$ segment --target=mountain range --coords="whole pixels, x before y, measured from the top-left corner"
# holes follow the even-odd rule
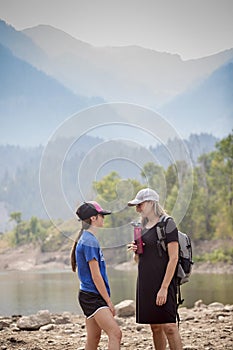
[[[208,57],[202,59],[183,61],[179,55],[170,54],[165,52],[159,52],[135,46],[97,48],[73,38],[60,30],[54,28],[50,26],[42,25],[22,31],[37,45],[42,49],[53,63],[52,67],[47,67],[47,73],[57,77],[61,81],[69,86],[77,93],[90,96],[102,96],[106,101],[119,100],[157,107],[177,95],[209,76],[214,70],[233,59],[233,49]],[[79,81],[80,78],[85,83],[80,86]]]
[[[174,126],[181,135],[187,138],[192,132],[200,133],[207,132],[219,137],[225,136],[231,129],[233,124],[232,87],[232,72],[233,48],[204,58],[184,61],[177,55],[151,50],[136,46],[96,48],[89,44],[76,39],[60,30],[46,25],[42,25],[22,31],[18,31],[4,21],[0,21],[0,56],[1,60],[0,73],[1,84],[0,91],[0,118],[1,122],[0,137],[1,144],[37,145],[43,144],[58,125],[71,115],[88,107],[107,102],[126,102],[144,106],[158,112]],[[110,133],[109,138],[114,136]]]
[[[223,135],[228,129],[229,133],[233,127],[233,62],[225,64],[213,72],[209,77],[210,78],[204,80],[196,87],[189,89],[185,92],[160,109],[161,113],[167,116],[170,120],[178,129],[183,127],[183,132],[187,135],[192,129],[192,132],[197,134],[201,133],[204,127],[215,135]]]

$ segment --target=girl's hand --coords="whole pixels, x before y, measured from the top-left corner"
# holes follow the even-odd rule
[[[107,304],[110,310],[114,317],[116,314],[115,307],[114,306],[112,302],[111,303],[111,299]]]
[[[161,306],[165,304],[167,300],[167,295],[168,291],[167,288],[161,287],[158,293],[157,292],[156,303],[157,306]]]

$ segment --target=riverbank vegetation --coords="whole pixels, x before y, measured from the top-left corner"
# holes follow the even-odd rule
[[[204,262],[217,263],[221,262],[226,263],[233,264],[233,248],[231,247],[220,247],[210,252],[206,252],[203,254],[201,254],[195,255],[195,262]]]
[[[146,186],[154,188],[160,193],[165,193],[164,206],[169,214],[171,213],[181,188],[183,192],[191,193],[190,201],[183,219],[179,225],[180,230],[188,233],[194,242],[221,240],[230,242],[233,238],[233,132],[217,143],[215,151],[201,156],[196,166],[191,168],[183,161],[177,162],[166,169],[153,163],[145,164],[141,174],[142,178],[141,182],[135,179],[122,179],[117,172],[112,172],[93,184],[98,197],[95,199],[105,206],[106,202],[109,209],[113,209],[113,215],[106,217],[105,226],[110,229],[102,231],[100,237],[101,244],[106,250],[114,248],[113,261],[122,262],[128,259],[125,247],[126,243],[132,241],[132,229],[129,224],[132,219],[136,219],[134,208],[127,207],[126,203],[134,196],[137,191]],[[0,249],[3,250],[8,247],[17,247],[21,245],[32,243],[40,247],[42,252],[47,252],[70,249],[71,243],[67,238],[75,239],[80,223],[73,219],[65,222],[59,220],[52,222],[48,220],[42,220],[33,216],[29,221],[22,220],[22,212],[13,212],[10,216],[15,225],[12,231],[0,235]],[[233,263],[233,249],[228,246],[222,246],[212,251],[198,252],[194,258],[198,261],[225,262]],[[113,228],[114,234],[109,233]],[[178,210],[182,209],[182,204]]]

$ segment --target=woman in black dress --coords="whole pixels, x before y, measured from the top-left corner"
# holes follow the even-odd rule
[[[168,220],[165,228],[166,236],[165,243],[167,246],[167,252],[164,251],[159,243],[156,229],[162,217],[166,213],[159,203],[159,195],[153,189],[147,188],[138,192],[136,196],[132,201],[128,202],[128,206],[136,206],[136,211],[142,216],[142,230],[143,254],[137,254],[137,246],[134,241],[129,245],[129,249],[135,253],[135,258],[138,262],[137,294],[136,297],[136,323],[150,324],[153,336],[154,345],[156,350],[165,350],[167,339],[171,350],[182,350],[182,344],[176,321],[177,310],[176,287],[176,280],[175,276],[178,260],[178,231],[175,223],[172,218]]]

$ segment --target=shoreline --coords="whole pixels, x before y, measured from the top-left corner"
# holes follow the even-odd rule
[[[72,350],[85,350],[86,335],[85,320],[84,315],[77,315],[67,312],[57,314],[51,313],[47,310],[41,310],[37,314],[28,316],[14,316],[8,317],[0,316],[0,348],[6,350],[12,349],[31,350],[48,350],[52,349],[61,350],[67,349]],[[216,302],[205,306],[201,300],[197,301],[192,309],[183,308],[179,309],[180,318],[181,320],[179,328],[184,349],[189,350],[229,350],[233,348],[232,327],[233,305],[225,305]],[[136,324],[135,317],[131,311],[131,315],[123,317],[118,314],[115,318],[119,325],[122,331],[121,350],[138,350],[142,349],[147,350],[152,349],[152,339],[150,326],[143,324]],[[103,331],[99,347],[101,349],[107,349],[107,337]]]
[[[49,252],[43,253],[40,251],[40,247],[35,247],[32,245],[28,245],[26,246],[22,246],[15,249],[8,249],[0,253],[0,272],[17,271],[34,271],[32,270],[53,271],[60,270],[71,271],[70,262],[70,251],[65,251]],[[192,269],[192,273],[219,274],[233,274],[233,264],[220,262],[221,263],[201,262],[195,262]],[[131,260],[126,262],[113,265],[111,265],[106,261],[107,266],[117,270],[123,270],[128,271],[133,270],[137,270],[137,265],[132,258]]]
[[[71,272],[71,266],[68,264],[56,261],[48,262],[40,264],[36,264],[30,261],[18,260],[14,260],[12,264],[8,264],[4,266],[1,263],[1,254],[0,257],[0,273],[15,272],[27,272],[38,271],[45,272],[54,272],[58,271]],[[199,262],[194,264],[192,270],[192,274],[233,274],[233,264],[219,263],[203,262]],[[107,268],[110,268],[121,271],[137,271],[137,264],[131,261],[130,261],[115,265],[108,265],[107,263]]]
[[[11,265],[6,268],[2,268],[0,265],[0,273],[15,272],[31,272],[35,271],[40,272],[54,272],[58,271],[71,272],[71,267],[67,264],[56,262],[50,262],[42,264],[33,264],[26,261],[16,261]],[[202,263],[195,263],[192,269],[192,274],[233,274],[233,264],[216,263],[204,262]],[[107,268],[110,268],[121,271],[137,271],[137,265],[136,265],[130,261],[126,262],[116,265],[108,265],[107,263]]]
[[[210,262],[194,262],[194,264],[192,268],[192,274],[196,273],[207,274],[233,274],[233,265],[228,263],[214,263],[214,264]],[[128,271],[133,270],[137,270],[137,264],[132,261],[128,261],[130,262],[125,262],[121,264],[116,265],[113,267],[117,270],[123,270]]]

